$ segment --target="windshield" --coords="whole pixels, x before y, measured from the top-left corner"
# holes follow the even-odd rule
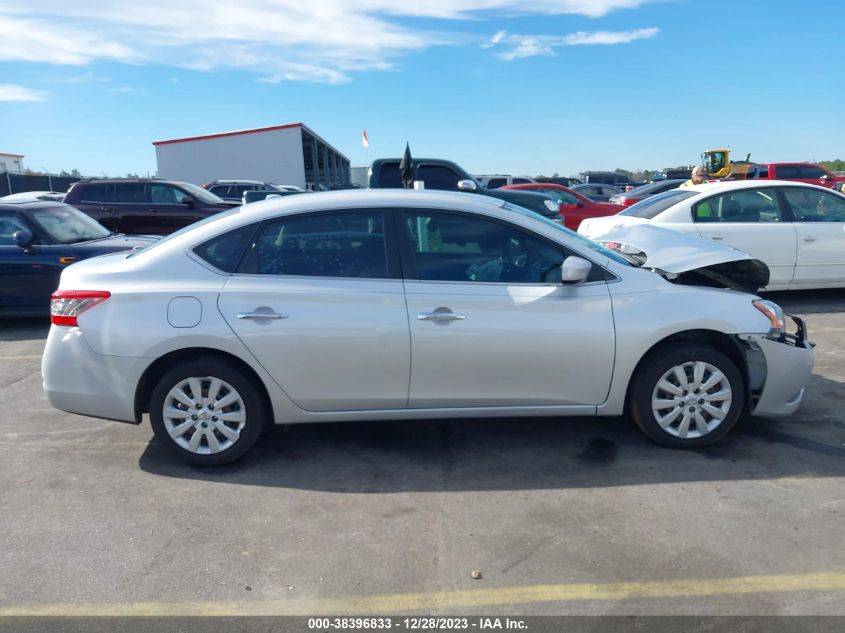
[[[105,238],[111,235],[109,231],[89,216],[72,207],[66,206],[55,206],[32,211],[31,217],[50,237],[55,242],[61,244],[68,244]]]
[[[698,194],[699,192],[691,190],[685,189],[683,190],[672,190],[658,194],[645,199],[633,205],[627,209],[619,213],[620,216],[629,216],[647,219],[652,219],[665,210],[677,203],[685,199]]]
[[[527,216],[535,220],[539,220],[559,231],[563,232],[568,236],[576,240],[584,246],[616,262],[629,267],[631,264],[628,260],[592,240],[572,231],[568,228],[530,210],[506,202],[502,206],[502,208]]]
[[[239,212],[241,207],[233,207],[232,209],[220,212],[188,225],[140,249],[131,252],[127,257],[127,259],[149,251],[192,229],[214,222]]]
[[[178,184],[190,193],[195,199],[208,203],[223,203],[226,202],[216,195],[211,193],[203,188],[190,183],[182,182]]]

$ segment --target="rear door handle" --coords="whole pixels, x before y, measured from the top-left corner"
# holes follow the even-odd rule
[[[465,315],[457,314],[450,312],[431,312],[429,313],[418,313],[417,319],[421,321],[432,321],[447,322],[467,319]]]
[[[720,241],[724,239],[724,236],[718,235],[712,235],[711,234],[710,239],[716,241]]]
[[[242,312],[237,314],[237,319],[242,320],[251,320],[270,319],[275,320],[288,318],[288,315],[282,313],[268,312]]]
[[[811,236],[807,236],[803,238],[803,241],[808,242],[813,242],[817,241],[817,238]]]

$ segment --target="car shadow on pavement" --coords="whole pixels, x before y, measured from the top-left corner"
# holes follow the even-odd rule
[[[834,289],[791,291],[778,291],[761,293],[761,296],[778,304],[788,313],[799,314],[824,314],[845,312],[845,289]]]
[[[26,318],[14,317],[12,318],[0,318],[0,341],[17,341],[45,339],[50,326],[50,322],[48,317]]]
[[[801,411],[791,418],[773,419],[752,418],[743,421],[727,438],[715,446],[696,450],[671,450],[660,447],[645,438],[629,418],[534,418],[385,422],[292,425],[271,428],[246,457],[236,463],[216,468],[197,468],[184,465],[155,439],[150,443],[139,461],[142,470],[161,476],[257,486],[355,493],[379,493],[421,491],[465,491],[585,488],[683,482],[845,476],[845,424],[838,413],[845,395],[842,385],[814,375],[810,396]]]

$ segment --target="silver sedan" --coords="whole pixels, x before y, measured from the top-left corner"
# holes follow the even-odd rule
[[[241,457],[258,439],[265,425],[358,420],[520,416],[618,416],[628,413],[650,438],[669,447],[699,447],[722,439],[744,414],[787,415],[798,409],[814,360],[801,320],[788,327],[780,307],[751,293],[769,280],[767,267],[738,250],[653,227],[630,231],[606,248],[528,211],[488,197],[440,192],[383,190],[338,192],[263,201],[216,215],[131,254],[115,254],[77,263],[65,270],[52,301],[52,324],[43,359],[44,390],[53,406],[73,413],[139,424],[146,412],[157,436],[187,462],[218,465]]]

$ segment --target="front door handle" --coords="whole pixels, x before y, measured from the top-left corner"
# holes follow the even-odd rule
[[[724,236],[718,235],[712,235],[711,234],[710,239],[716,241],[720,241],[724,239]]]
[[[817,241],[817,238],[811,236],[807,236],[803,238],[803,241],[808,242],[813,242]]]
[[[237,314],[237,319],[242,320],[274,319],[275,320],[288,318],[288,315],[281,313],[255,311],[257,312],[242,312]]]
[[[418,313],[417,319],[421,321],[428,321],[447,322],[467,319],[465,315],[457,314],[450,312],[431,312],[429,313]]]

